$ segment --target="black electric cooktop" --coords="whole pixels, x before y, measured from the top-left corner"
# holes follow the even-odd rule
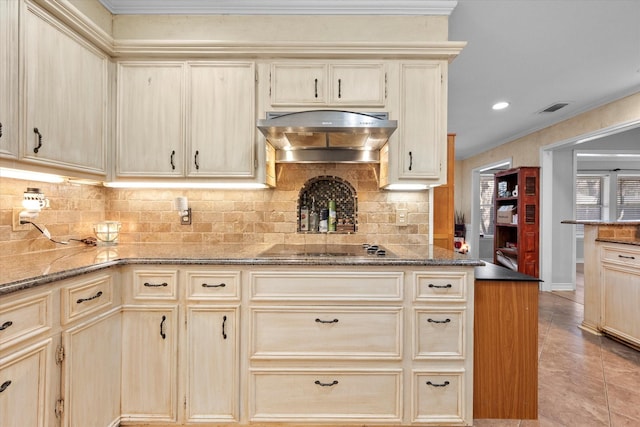
[[[369,244],[277,244],[260,254],[265,257],[290,257],[294,258],[305,257],[342,257],[346,258],[363,257],[376,257],[395,258],[396,256],[381,245]]]

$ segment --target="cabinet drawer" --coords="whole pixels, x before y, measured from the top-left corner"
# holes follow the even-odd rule
[[[187,298],[193,300],[239,300],[240,296],[239,291],[240,275],[240,271],[189,271],[186,273],[187,291]]]
[[[169,300],[173,301],[177,299],[177,270],[135,270],[133,274],[133,298],[137,300]]]
[[[402,294],[403,272],[380,272],[370,273],[310,271],[312,272],[250,272],[251,298],[255,301],[278,300],[311,301],[315,300],[324,301],[402,301]]]
[[[303,308],[257,308],[252,310],[252,328],[253,332],[251,354],[254,359],[265,358],[269,359],[276,358],[370,359],[375,358],[400,359],[402,338],[402,309],[389,307],[372,309],[358,308],[345,308],[335,309],[312,307]]]
[[[85,280],[67,285],[61,289],[62,309],[62,324],[66,324],[102,309],[106,309],[113,306],[113,284],[111,275],[103,275],[89,280]]]
[[[417,371],[413,375],[412,422],[427,423],[438,425],[452,423],[461,424],[465,421],[464,384],[464,372],[421,372]]]
[[[458,302],[465,301],[467,297],[467,273],[448,273],[418,272],[414,274],[414,301],[456,301]]]
[[[604,261],[617,263],[634,267],[640,268],[640,247],[636,247],[632,245],[625,245],[629,247],[625,247],[603,246],[601,256]]]
[[[401,418],[401,370],[369,371],[334,371],[324,370],[308,371],[251,371],[250,415],[251,421],[285,421],[290,420],[331,422],[335,425],[335,421],[376,421],[399,422]]]
[[[0,348],[4,348],[10,345],[15,344],[47,331],[51,329],[52,325],[51,310],[51,292],[47,292],[36,296],[25,298],[6,303],[0,304]]]
[[[414,358],[419,359],[442,358],[452,358],[461,359],[465,357],[464,335],[465,315],[465,310],[461,309],[448,310],[444,309],[420,309],[415,311],[414,329],[415,333],[414,340]]]

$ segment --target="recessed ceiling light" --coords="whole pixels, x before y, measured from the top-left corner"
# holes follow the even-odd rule
[[[502,101],[494,104],[492,107],[493,110],[501,110],[506,108],[510,105],[509,102],[503,101]]]

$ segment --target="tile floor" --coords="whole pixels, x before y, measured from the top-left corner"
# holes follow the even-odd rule
[[[539,420],[474,420],[474,427],[600,427],[640,427],[640,353],[609,338],[592,335],[578,328],[583,316],[582,293],[582,269],[578,266],[576,292],[541,292],[539,299]]]

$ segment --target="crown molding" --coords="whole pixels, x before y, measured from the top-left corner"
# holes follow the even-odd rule
[[[198,15],[204,14],[237,15],[445,15],[449,16],[458,3],[453,0],[326,0],[322,1],[312,0],[156,0],[98,0],[113,14],[175,14]]]

